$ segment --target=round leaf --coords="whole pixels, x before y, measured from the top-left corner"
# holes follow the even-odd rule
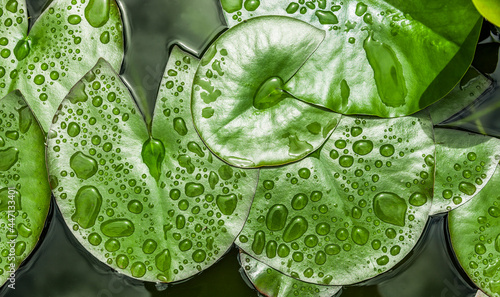
[[[496,138],[467,132],[449,129],[436,128],[434,132],[436,143],[436,169],[434,195],[433,204],[431,214],[435,214],[452,210],[470,200],[484,188],[493,174],[500,158],[500,140]]]
[[[49,208],[51,195],[45,162],[45,136],[39,124],[33,115],[20,92],[16,91],[10,93],[0,101],[0,250],[2,250],[0,276],[0,284],[8,283],[15,286],[15,279],[7,281],[10,276],[29,255],[35,247],[41,235]],[[54,188],[58,185],[53,183]]]
[[[500,228],[500,198],[498,190],[500,186],[500,170],[497,168],[492,178],[476,197],[464,205],[450,212],[449,217],[449,228],[452,246],[461,265],[467,274],[476,285],[490,297],[496,297],[500,296]]]
[[[257,181],[257,170],[245,171],[230,167],[213,156],[200,140],[189,118],[189,103],[191,84],[198,61],[175,49],[170,58],[159,95],[151,135],[129,92],[111,66],[102,60],[74,87],[59,109],[49,134],[48,147],[49,169],[52,179],[59,179],[59,186],[55,196],[66,222],[80,243],[101,261],[127,275],[147,281],[173,282],[191,277],[214,263],[227,251],[240,231],[247,216]],[[84,93],[88,95],[88,101],[78,100]]]
[[[265,17],[251,20],[229,30],[213,43],[202,59],[195,78],[192,102],[192,112],[195,125],[202,139],[213,152],[226,162],[241,167],[257,167],[283,164],[298,160],[311,153],[322,145],[336,125],[340,116],[297,100],[282,90],[285,83],[289,80],[316,49],[323,39],[325,33],[301,21],[283,17]]]
[[[431,205],[434,165],[434,146],[432,136],[432,126],[428,117],[411,117],[397,119],[343,118],[334,132],[318,154],[314,154],[303,160],[283,167],[261,170],[257,192],[247,221],[237,243],[244,251],[265,264],[295,278],[319,284],[338,285],[352,284],[368,279],[392,268],[410,252],[419,238],[426,224]]]
[[[0,18],[11,19],[14,25],[0,28],[1,37],[8,37],[8,47],[14,47],[10,55],[0,56],[0,67],[5,68],[5,76],[0,69],[0,96],[15,89],[20,89],[26,96],[44,131],[48,131],[53,116],[64,97],[76,82],[93,67],[100,57],[107,59],[116,71],[120,69],[124,51],[121,16],[116,2],[112,0],[67,1],[59,0],[53,1],[40,16],[27,36],[26,10],[24,0],[0,0],[1,8],[6,12]],[[16,8],[8,12],[9,5]],[[87,100],[84,96],[80,100]]]
[[[334,296],[342,288],[338,286],[327,286],[308,283],[295,279],[280,272],[268,266],[243,252],[240,255],[241,263],[245,274],[259,292],[270,297],[293,297],[297,296],[308,297],[329,297]]]
[[[233,3],[238,1],[222,1],[228,23],[230,27],[244,20],[263,15],[286,15],[302,20],[326,31],[325,40],[311,57],[286,85],[285,90],[304,101],[319,105],[344,114],[365,114],[386,117],[401,116],[411,114],[437,101],[449,92],[466,71],[472,60],[478,38],[482,20],[470,0],[459,0],[450,5],[448,0],[403,1],[395,0],[379,1],[375,0],[361,1],[346,0],[332,5],[323,0],[315,2],[311,1],[270,0],[268,1],[244,1],[260,5],[241,6],[231,9],[224,3]]]

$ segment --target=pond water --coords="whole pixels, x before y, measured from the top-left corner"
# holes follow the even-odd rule
[[[24,263],[17,273],[15,291],[4,287],[0,289],[0,295],[8,297],[29,296],[38,297],[117,296],[124,297],[167,296],[171,297],[238,296],[258,296],[258,292],[248,285],[241,275],[237,249],[233,248],[216,264],[196,277],[179,284],[170,285],[141,282],[121,275],[97,260],[78,243],[67,227],[57,207],[53,203],[45,231],[37,250]],[[121,74],[147,118],[151,114],[159,85],[172,45],[177,44],[197,55],[201,55],[208,44],[225,29],[224,19],[217,0],[119,0],[124,16],[127,46],[125,59]],[[459,266],[453,255],[446,230],[447,216],[437,216],[430,220],[424,234],[416,247],[398,267],[363,284],[344,288],[337,296],[344,297],[366,296],[375,297],[423,297],[466,297],[475,295],[475,288]],[[483,131],[500,136],[499,122],[494,120],[498,115],[499,89],[496,83],[489,93],[481,98],[480,103],[458,116],[447,125],[478,131]],[[498,46],[480,45],[481,53],[490,52],[487,62],[474,60],[480,70],[489,73],[497,81],[500,77],[498,62]],[[27,0],[32,23],[51,0]],[[481,39],[483,44],[491,43],[497,37],[488,36],[489,27],[485,27],[485,32]],[[472,116],[479,113],[481,117],[477,119]]]

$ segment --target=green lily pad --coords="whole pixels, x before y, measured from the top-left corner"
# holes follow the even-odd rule
[[[458,85],[447,95],[442,99],[433,104],[427,108],[431,116],[431,118],[434,124],[439,124],[451,118],[456,114],[471,104],[492,86],[492,81],[476,70],[475,68],[471,67]]]
[[[121,16],[117,4],[114,0],[65,1],[61,0],[53,1],[40,16],[28,34],[28,26],[26,5],[24,0],[0,0],[0,9],[4,12],[0,14],[0,23],[13,25],[0,26],[0,52],[0,97],[16,89],[20,89],[26,97],[31,107],[39,120],[44,131],[48,131],[53,116],[62,100],[75,83],[94,66],[100,56],[106,59],[113,65],[114,70],[119,70],[122,62],[124,51]]]
[[[296,72],[315,50],[324,38],[324,32],[303,22],[284,17],[265,17],[254,19],[230,29],[214,42],[202,59],[195,78],[192,100],[192,110],[194,123],[202,139],[215,154],[228,163],[236,166],[248,168],[285,164],[298,160],[313,152],[324,143],[337,124],[341,116],[296,99],[282,90],[284,85]]]
[[[283,167],[261,170],[258,187],[249,217],[237,242],[244,251],[263,263],[288,275],[312,283],[331,285],[344,285],[356,283],[371,278],[392,268],[410,252],[419,238],[426,224],[431,203],[434,167],[434,145],[432,135],[432,125],[429,118],[420,115],[394,119],[380,119],[343,117],[337,128],[319,152],[300,161]]]
[[[492,23],[497,26],[500,26],[500,1],[496,0],[474,0],[471,2],[473,2],[476,8],[486,19]]]
[[[500,170],[497,168],[493,176],[486,186],[482,189],[476,197],[464,205],[450,212],[449,217],[449,228],[452,246],[461,265],[467,274],[476,285],[490,297],[496,297],[500,296],[500,231],[498,227],[500,224],[500,196],[498,190],[500,186]]]
[[[221,0],[229,27],[234,26],[244,20],[263,15],[286,15],[309,23],[326,31],[325,41],[303,66],[286,84],[284,89],[293,95],[305,101],[322,106],[343,114],[364,114],[385,117],[401,116],[411,114],[437,101],[449,92],[470,66],[479,34],[482,20],[470,0],[459,0],[450,5],[448,0],[400,1],[393,0],[379,1],[375,0],[359,1],[345,0],[341,2],[276,0],[272,1],[244,1],[254,5],[235,5],[242,0]],[[271,31],[272,25],[266,30]]]
[[[480,192],[485,186],[493,174],[500,159],[500,140],[496,138],[457,130],[437,128],[434,130],[436,143],[436,167],[434,195],[433,203],[431,214],[435,214],[443,212],[449,211],[467,202]]]
[[[31,110],[19,91],[13,91],[0,100],[0,250],[2,250],[0,275],[0,284],[15,285],[15,279],[9,280],[10,276],[30,254],[36,246],[42,232],[50,204],[51,193],[48,180],[45,162],[45,136],[39,124],[33,115]]]
[[[308,283],[295,279],[280,272],[272,268],[243,252],[240,255],[241,264],[245,274],[259,292],[265,296],[274,297],[293,297],[297,296],[306,297],[330,297],[335,295],[342,288],[339,286],[331,286],[319,285]]]
[[[60,182],[54,194],[67,224],[81,244],[100,260],[122,273],[142,280],[168,282],[178,281],[192,276],[216,262],[230,247],[246,220],[257,182],[258,171],[233,168],[214,157],[199,138],[190,119],[189,102],[193,77],[199,61],[175,48],[170,57],[158,97],[151,135],[126,86],[108,63],[102,60],[77,84],[63,102],[55,118],[49,134],[48,145],[49,172],[52,179]],[[84,92],[89,96],[87,101],[79,100]]]

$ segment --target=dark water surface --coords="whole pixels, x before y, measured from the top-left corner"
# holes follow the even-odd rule
[[[180,284],[170,285],[141,282],[119,274],[90,255],[75,239],[66,225],[57,207],[53,203],[45,232],[37,249],[17,272],[15,291],[4,287],[0,289],[0,296],[13,297],[144,297],[148,296],[191,297],[234,297],[258,296],[258,292],[246,284],[241,275],[235,247],[215,265],[193,278]],[[224,19],[217,0],[118,0],[122,9],[126,34],[126,54],[121,73],[146,117],[152,113],[159,85],[172,45],[179,44],[185,49],[199,56],[213,39],[225,29]],[[446,216],[437,216],[430,220],[424,234],[411,254],[395,269],[363,284],[344,288],[336,297],[470,297],[475,296],[475,288],[462,271],[453,255],[449,242]],[[482,99],[481,103],[457,117],[460,123],[449,125],[474,131],[481,131],[500,136],[500,122],[496,120],[499,114],[500,91],[497,82],[495,87]],[[482,42],[478,47],[482,56],[486,55],[489,59],[485,62],[477,58],[473,64],[496,80],[500,79],[500,69],[498,62],[499,45],[487,45],[498,40],[498,35],[490,34],[488,24],[483,31]],[[51,0],[27,0],[32,23]],[[482,113],[479,120],[472,116],[477,113]]]

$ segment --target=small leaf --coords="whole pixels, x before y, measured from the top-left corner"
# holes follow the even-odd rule
[[[39,120],[44,131],[48,131],[53,116],[64,97],[77,81],[92,68],[100,57],[107,59],[113,66],[114,70],[120,70],[124,52],[121,16],[116,2],[112,0],[75,1],[71,2],[60,0],[52,1],[35,23],[28,34],[27,10],[24,0],[0,0],[0,7],[5,12],[0,18],[1,23],[12,23],[12,25],[0,27],[0,39],[4,39],[6,46],[0,58],[0,97],[15,89],[20,89],[26,97],[31,107]],[[17,3],[16,9],[7,9],[11,2]],[[12,52],[7,56],[7,51]]]
[[[435,102],[444,96],[455,86],[470,65],[473,57],[481,26],[482,19],[469,0],[458,0],[452,5],[446,0],[402,1],[374,1],[364,2],[348,0],[327,7],[326,2],[278,0],[260,1],[259,7],[251,11],[242,6],[224,11],[228,25],[232,27],[243,21],[256,17],[270,15],[281,15],[296,18],[326,31],[325,40],[314,53],[285,85],[284,90],[303,101],[322,106],[343,114],[364,114],[385,117],[401,116],[411,114]]]
[[[304,282],[286,275],[268,266],[245,253],[241,252],[240,254],[241,264],[245,274],[255,287],[261,294],[271,297],[293,297],[297,296],[306,297],[329,297],[334,295],[342,289],[338,286],[331,286],[317,285]]]
[[[432,125],[428,117],[420,115],[394,119],[383,119],[343,117],[338,127],[316,156],[310,156],[298,162],[280,167],[261,169],[257,190],[249,217],[237,242],[244,251],[261,262],[289,276],[316,284],[337,285],[348,285],[368,279],[392,268],[408,254],[417,242],[426,224],[431,204],[434,168],[433,164],[434,144],[432,137]]]
[[[190,103],[192,82],[199,60],[184,53],[176,47],[171,53],[158,96],[151,133],[126,87],[110,65],[102,60],[77,84],[63,102],[54,120],[48,141],[49,173],[59,180],[58,190],[54,194],[66,222],[82,245],[100,260],[128,276],[149,281],[171,282],[189,278],[216,262],[231,246],[246,220],[257,181],[257,171],[232,168],[213,156],[198,137],[191,120]],[[88,100],[73,100],[82,89],[88,90]],[[82,159],[72,165],[73,158]],[[99,167],[93,170],[91,164]]]
[[[500,140],[496,138],[456,130],[437,128],[434,130],[436,143],[436,173],[433,204],[431,214],[435,214],[443,212],[449,211],[467,202],[480,192],[483,187],[487,184],[493,173],[500,158]]]
[[[5,251],[2,255],[1,260],[3,268],[0,273],[0,284],[11,283],[10,276],[31,253],[34,249],[41,235],[49,208],[51,193],[48,181],[45,160],[45,138],[44,134],[19,90],[10,93],[0,100],[0,227],[0,250]],[[29,118],[30,125],[25,124]]]
[[[490,22],[497,26],[500,26],[500,2],[497,0],[475,0],[471,1],[473,2],[476,8],[479,12],[483,16]]]
[[[449,228],[452,246],[461,265],[467,274],[476,285],[489,296],[494,297],[500,296],[500,231],[498,227],[500,224],[500,198],[498,190],[500,186],[500,170],[497,165],[496,170],[488,184],[480,191],[476,197],[460,207],[451,211],[449,215]]]
[[[192,107],[194,123],[202,139],[215,154],[228,163],[240,167],[248,168],[286,164],[300,159],[311,153],[324,143],[340,119],[340,115],[329,112],[298,100],[283,91],[283,86],[296,72],[316,49],[323,39],[325,33],[303,22],[284,17],[263,17],[254,19],[230,29],[214,42],[203,58],[196,75],[192,100]]]

